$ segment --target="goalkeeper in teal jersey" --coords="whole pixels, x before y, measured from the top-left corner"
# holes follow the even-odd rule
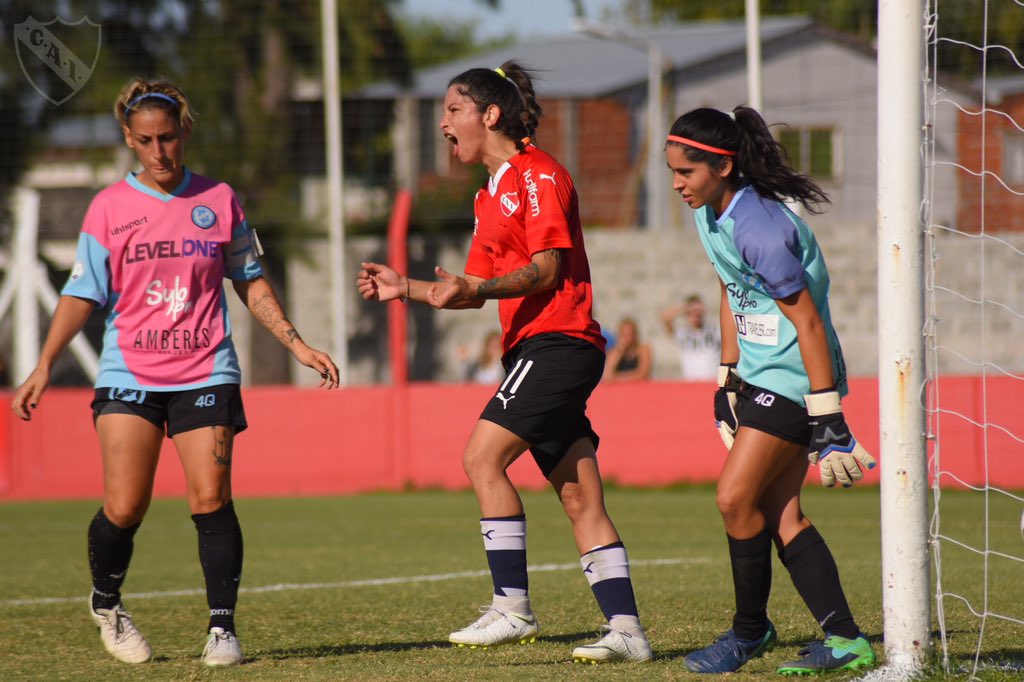
[[[715,423],[729,452],[717,485],[717,501],[726,529],[737,605],[731,628],[708,646],[686,656],[685,665],[691,672],[728,673],[775,647],[777,633],[766,612],[771,584],[773,543],[800,596],[824,632],[823,639],[800,650],[800,659],[780,665],[778,673],[808,674],[865,667],[875,663],[875,654],[854,620],[841,586],[837,566],[824,540],[801,510],[800,492],[809,464],[817,464],[824,486],[850,486],[876,463],[853,436],[843,417],[840,399],[847,391],[844,361],[828,307],[829,277],[821,251],[808,225],[788,208],[786,201],[799,203],[812,213],[829,199],[812,180],[794,171],[757,110],[740,106],[730,113],[704,108],[688,112],[674,122],[664,150],[675,190],[696,213],[697,232],[721,282],[722,357],[714,406]]]

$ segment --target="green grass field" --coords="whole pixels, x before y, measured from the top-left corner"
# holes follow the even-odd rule
[[[237,621],[247,663],[236,669],[207,670],[197,661],[205,636],[206,612],[194,530],[184,500],[157,500],[136,538],[135,558],[125,586],[126,604],[154,648],[154,661],[142,666],[123,665],[105,654],[85,609],[89,584],[85,545],[86,528],[97,501],[0,504],[0,652],[0,680],[512,680],[699,679],[685,671],[680,658],[730,626],[732,588],[724,536],[710,486],[661,490],[609,489],[607,503],[632,559],[634,586],[657,659],[649,665],[581,666],[568,660],[572,646],[594,639],[602,618],[579,567],[568,525],[553,494],[524,494],[528,518],[532,601],[541,625],[541,638],[533,645],[473,651],[448,646],[447,633],[477,618],[477,606],[489,601],[490,582],[479,536],[476,504],[470,493],[425,492],[324,498],[235,500],[245,533],[246,557]],[[882,651],[879,489],[825,490],[808,486],[804,505],[835,554],[854,613],[881,655]],[[775,665],[794,658],[801,644],[819,637],[818,627],[803,606],[778,561],[769,613],[779,629],[780,647],[728,679],[734,681],[775,678]],[[981,657],[992,663],[975,679],[1020,680],[1024,674],[1024,628],[1018,624],[989,618]],[[1019,561],[989,559],[989,608],[1024,618],[1024,568]],[[943,529],[962,540],[981,541],[980,494],[943,493]],[[943,544],[943,577],[947,589],[981,600],[982,558]],[[954,669],[968,670],[975,652],[979,621],[956,599],[945,602]],[[1020,503],[1001,497],[990,503],[991,548],[1019,557],[1024,553],[1019,529]]]

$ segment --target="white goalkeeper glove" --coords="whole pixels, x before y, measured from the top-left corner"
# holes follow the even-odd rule
[[[738,424],[735,410],[737,401],[736,392],[739,388],[740,382],[739,376],[735,373],[735,364],[721,364],[718,369],[718,388],[714,396],[714,410],[715,424],[721,438],[727,449],[731,450]]]
[[[808,457],[810,463],[818,465],[822,484],[826,487],[833,487],[837,481],[844,487],[849,487],[862,478],[864,470],[874,469],[876,461],[853,436],[842,413],[839,393],[834,390],[809,394],[804,396],[812,432]]]

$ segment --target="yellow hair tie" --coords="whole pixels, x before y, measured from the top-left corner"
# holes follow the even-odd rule
[[[507,77],[504,71],[501,67],[497,67],[493,69],[493,70],[503,78],[507,79]]]

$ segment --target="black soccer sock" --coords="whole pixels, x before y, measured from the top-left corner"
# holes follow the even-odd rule
[[[770,594],[772,578],[771,540],[770,531],[766,528],[752,538],[739,540],[727,535],[735,593],[736,611],[733,620],[733,631],[739,639],[752,640],[763,636],[768,628],[767,605]]]
[[[191,515],[197,530],[200,562],[204,573],[210,616],[209,627],[220,627],[227,631],[235,632],[234,615],[241,575],[243,555],[243,543],[241,529],[232,502],[228,502],[225,506],[213,512]]]
[[[88,531],[88,556],[93,585],[93,591],[91,599],[93,609],[109,609],[121,602],[121,589],[132,557],[134,544],[133,539],[141,523],[125,528],[115,525],[107,517],[101,507],[90,523]]]
[[[844,594],[835,561],[825,542],[816,529],[811,525],[800,533],[780,551],[780,558],[790,574],[793,584],[815,619],[826,633],[852,639],[861,632],[855,622]]]
[[[528,580],[526,550],[526,523],[525,514],[508,517],[480,518],[481,530],[488,563],[490,569],[495,595],[514,597],[528,595]]]
[[[628,558],[622,541],[594,549],[581,556],[581,564],[600,608],[609,622],[616,616],[625,616],[638,617],[638,610],[630,574]]]

